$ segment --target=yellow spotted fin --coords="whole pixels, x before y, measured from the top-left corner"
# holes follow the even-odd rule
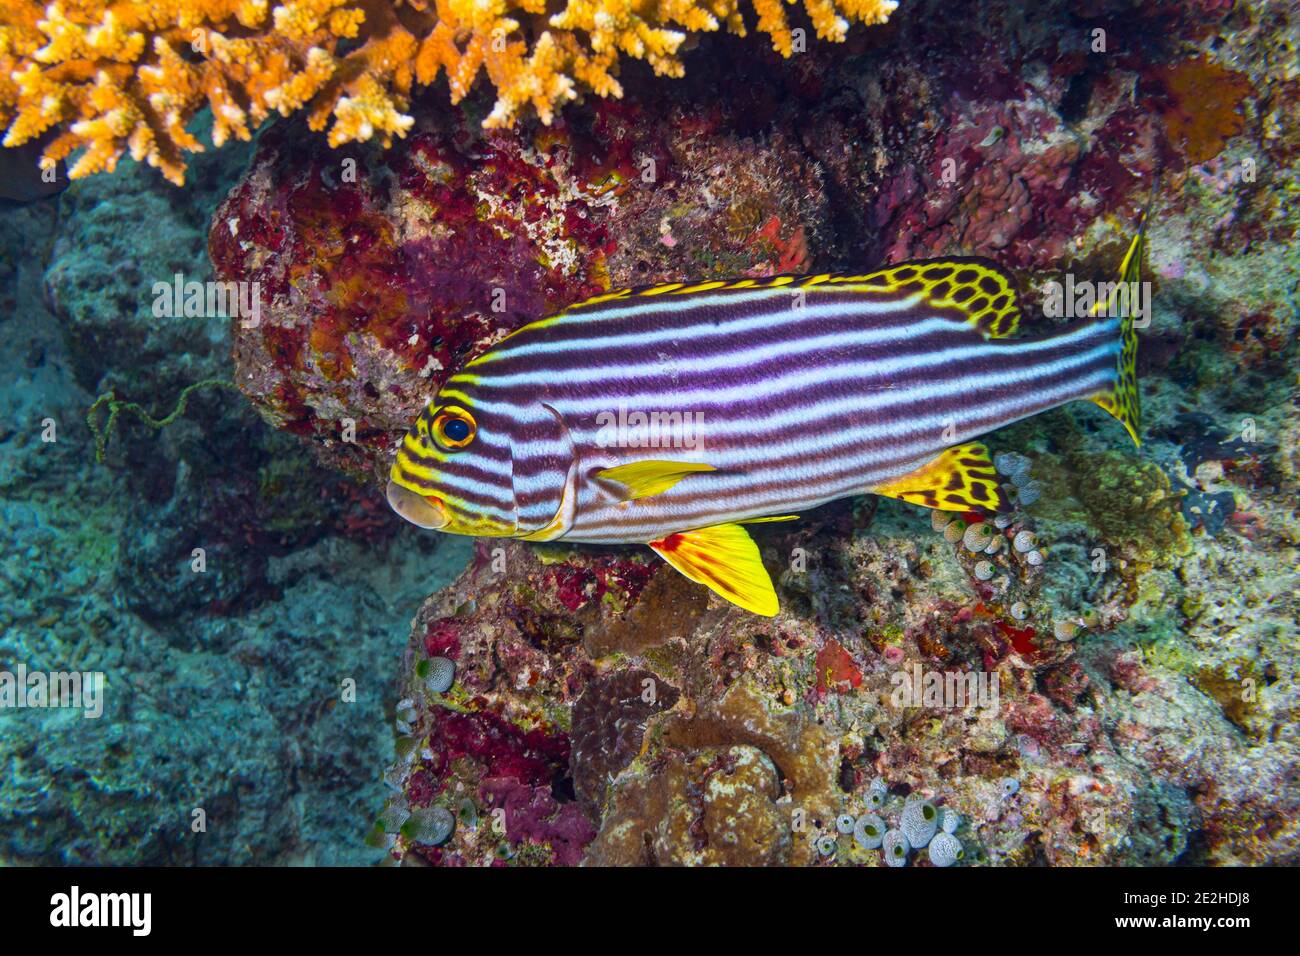
[[[674,283],[616,290],[574,304],[555,316],[533,324],[530,328],[547,326],[563,316],[635,298],[684,296],[716,292],[742,292],[765,288],[783,288],[794,294],[801,290],[848,291],[871,295],[920,295],[933,309],[952,311],[990,338],[1007,338],[1017,331],[1022,310],[1016,279],[991,260],[978,257],[949,257],[937,259],[905,261],[865,274],[822,274],[807,276],[784,275],[760,279],[717,280],[694,284]]]
[[[1021,313],[1020,297],[1015,279],[993,261],[977,257],[950,257],[938,259],[905,261],[863,276],[833,276],[826,281],[829,286],[850,285],[865,291],[923,295],[928,304],[936,309],[957,311],[969,323],[989,338],[1005,338],[1013,335],[1018,329]]]
[[[996,470],[991,461],[987,447],[982,443],[975,442],[952,447],[917,469],[891,481],[868,488],[868,493],[895,498],[937,510],[989,512],[1008,510],[1008,504],[1000,488]]]
[[[1121,317],[1122,350],[1117,361],[1118,378],[1111,388],[1094,397],[1092,401],[1122,423],[1137,447],[1141,447],[1141,409],[1136,370],[1138,346],[1138,340],[1132,308],[1128,308]],[[1121,285],[1131,283],[1128,289],[1136,289],[1141,280],[1141,260],[1146,248],[1145,229],[1154,198],[1155,185],[1151,196],[1141,215],[1136,232],[1120,265],[1120,283],[1115,285],[1105,301],[1099,301],[1093,309],[1094,313],[1111,315],[1118,299]]]

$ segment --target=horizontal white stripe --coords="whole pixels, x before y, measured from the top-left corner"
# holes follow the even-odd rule
[[[689,300],[651,299],[645,305],[625,307],[599,314],[606,318],[629,318],[661,312],[679,312],[718,305],[741,305],[775,295],[792,300],[790,308],[769,310],[742,318],[724,317],[688,326],[549,342],[545,341],[513,345],[510,339],[467,365],[465,369],[485,369],[497,360],[532,355],[547,355],[573,351],[603,351],[623,345],[640,345],[676,341],[684,338],[725,337],[748,331],[789,326],[793,323],[836,315],[882,316],[908,311],[923,299],[919,294],[900,299],[877,302],[866,299],[840,302],[818,306],[794,306],[791,286],[774,290],[762,290],[762,294],[739,293]],[[572,321],[597,321],[597,315],[564,316],[559,322],[538,331],[562,327]],[[969,329],[967,323],[947,320],[945,324],[952,328]],[[818,287],[805,289],[810,299]]]
[[[623,365],[607,365],[581,369],[580,373],[584,382],[619,381],[640,377],[655,376],[666,379],[671,373],[711,372],[724,364],[729,367],[756,364],[774,359],[837,348],[857,348],[906,341],[929,333],[946,331],[973,337],[979,336],[970,327],[939,318],[930,318],[901,329],[864,329],[847,332],[842,331],[804,337],[797,336],[743,350],[694,358],[675,358]],[[473,384],[480,391],[529,385],[542,385],[551,375],[543,370],[511,375],[484,374],[481,381]]]

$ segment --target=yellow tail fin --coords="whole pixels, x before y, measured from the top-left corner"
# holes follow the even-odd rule
[[[1134,322],[1133,295],[1128,295],[1129,306],[1121,317],[1121,331],[1123,346],[1117,362],[1117,380],[1110,389],[1094,397],[1092,401],[1122,423],[1137,447],[1141,447],[1141,409],[1136,370],[1138,338]],[[1154,198],[1155,186],[1152,195],[1141,215],[1136,232],[1120,266],[1120,284],[1135,291],[1141,281],[1141,260],[1145,252],[1145,228]],[[1120,286],[1116,286],[1104,302],[1098,301],[1093,312],[1109,314],[1118,299]]]

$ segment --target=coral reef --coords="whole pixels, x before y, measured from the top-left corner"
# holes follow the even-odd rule
[[[453,104],[464,98],[482,72],[497,89],[497,102],[483,124],[508,127],[526,109],[550,124],[556,108],[587,90],[603,97],[623,95],[616,73],[620,55],[646,61],[658,75],[682,76],[680,49],[691,34],[725,29],[742,37],[748,32],[739,0],[630,3],[607,0],[571,0],[551,10],[543,0],[497,0],[488,4],[457,0],[293,0],[272,6],[263,0],[223,0],[107,3],[100,0],[65,0],[44,6],[36,0],[7,0],[0,9],[0,125],[7,128],[4,146],[19,146],[53,129],[59,133],[45,148],[40,163],[52,165],[81,150],[68,172],[72,179],[115,168],[124,153],[158,168],[172,183],[183,183],[186,154],[204,149],[187,126],[200,108],[209,107],[214,120],[210,140],[218,147],[232,138],[246,140],[270,116],[306,111],[312,130],[328,129],[330,146],[379,138],[387,146],[415,123],[409,113],[413,91],[446,76]],[[892,0],[804,0],[803,7],[818,38],[842,42],[851,23],[882,24],[898,5]],[[796,42],[782,0],[753,0],[758,28],[786,58],[793,54]]]
[[[182,323],[149,324],[113,265],[129,254],[79,182],[60,200],[78,216],[60,229],[96,251],[82,263],[62,238],[43,276],[64,337],[25,331],[4,341],[32,387],[15,392],[1,480],[16,541],[3,571],[6,657],[84,661],[125,677],[103,762],[76,753],[76,729],[41,735],[0,716],[0,739],[22,773],[2,791],[8,858],[120,861],[136,851],[148,859],[289,860],[317,841],[323,858],[422,865],[729,864],[913,866],[1300,864],[1297,713],[1300,426],[1296,413],[1298,229],[1290,198],[1300,186],[1295,4],[981,3],[956,31],[945,5],[919,0],[891,24],[786,58],[723,34],[679,55],[687,76],[665,85],[629,62],[620,101],[592,98],[551,118],[484,132],[484,101],[419,113],[398,142],[330,146],[294,119],[263,134],[248,171],[213,215],[207,241],[217,279],[260,284],[262,322],[227,322],[187,358]],[[523,322],[593,292],[660,280],[855,267],[915,255],[987,254],[1018,270],[1034,305],[1046,278],[1107,278],[1159,172],[1147,267],[1157,293],[1139,357],[1147,426],[1140,452],[1092,407],[1072,406],[1013,425],[988,438],[1015,512],[931,516],[893,500],[844,501],[754,533],[783,609],[771,620],[745,615],[642,552],[492,540],[467,552],[386,526],[373,482],[418,408],[449,374]],[[159,434],[124,416],[107,458],[129,470],[96,472],[79,413],[105,388],[165,413],[183,383],[223,373],[226,340],[249,411],[228,392],[196,393],[191,411]],[[136,255],[142,284],[204,268],[172,202],[139,198],[135,213],[159,219],[160,248]],[[223,827],[197,846],[174,840],[196,792],[209,793]],[[31,306],[42,271],[8,253],[0,268],[25,288],[5,315]],[[75,429],[66,444],[37,452],[35,424],[52,408]],[[209,541],[215,577],[186,588],[186,544]],[[374,668],[359,708],[334,705],[340,676]],[[421,596],[393,690],[393,633]],[[219,728],[236,724],[276,745],[248,753]],[[99,283],[132,308],[99,308],[85,287]],[[441,591],[421,572],[469,562]],[[1026,335],[1068,320],[1026,309]],[[40,384],[72,375],[82,384],[55,398]],[[141,353],[173,387],[153,394]],[[376,741],[381,712],[395,732],[391,751]],[[365,785],[383,764],[385,794]],[[54,787],[78,773],[97,783]]]

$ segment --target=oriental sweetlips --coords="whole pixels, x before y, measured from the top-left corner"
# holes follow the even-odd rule
[[[972,438],[1074,400],[1091,400],[1119,420],[1138,443],[1140,418],[1133,314],[1086,320],[1065,330],[1013,340],[1021,313],[1015,283],[999,266],[980,258],[949,258],[906,262],[863,275],[816,275],[666,284],[603,294],[520,328],[449,379],[403,438],[391,471],[387,500],[400,515],[419,526],[465,535],[648,545],[682,573],[743,608],[767,616],[778,612],[776,592],[745,523],[784,520],[838,498],[870,492],[940,510],[992,512],[1009,509],[985,447]],[[1122,283],[1137,283],[1144,240],[1141,224],[1120,267]],[[1111,312],[1114,294],[1092,311]]]

